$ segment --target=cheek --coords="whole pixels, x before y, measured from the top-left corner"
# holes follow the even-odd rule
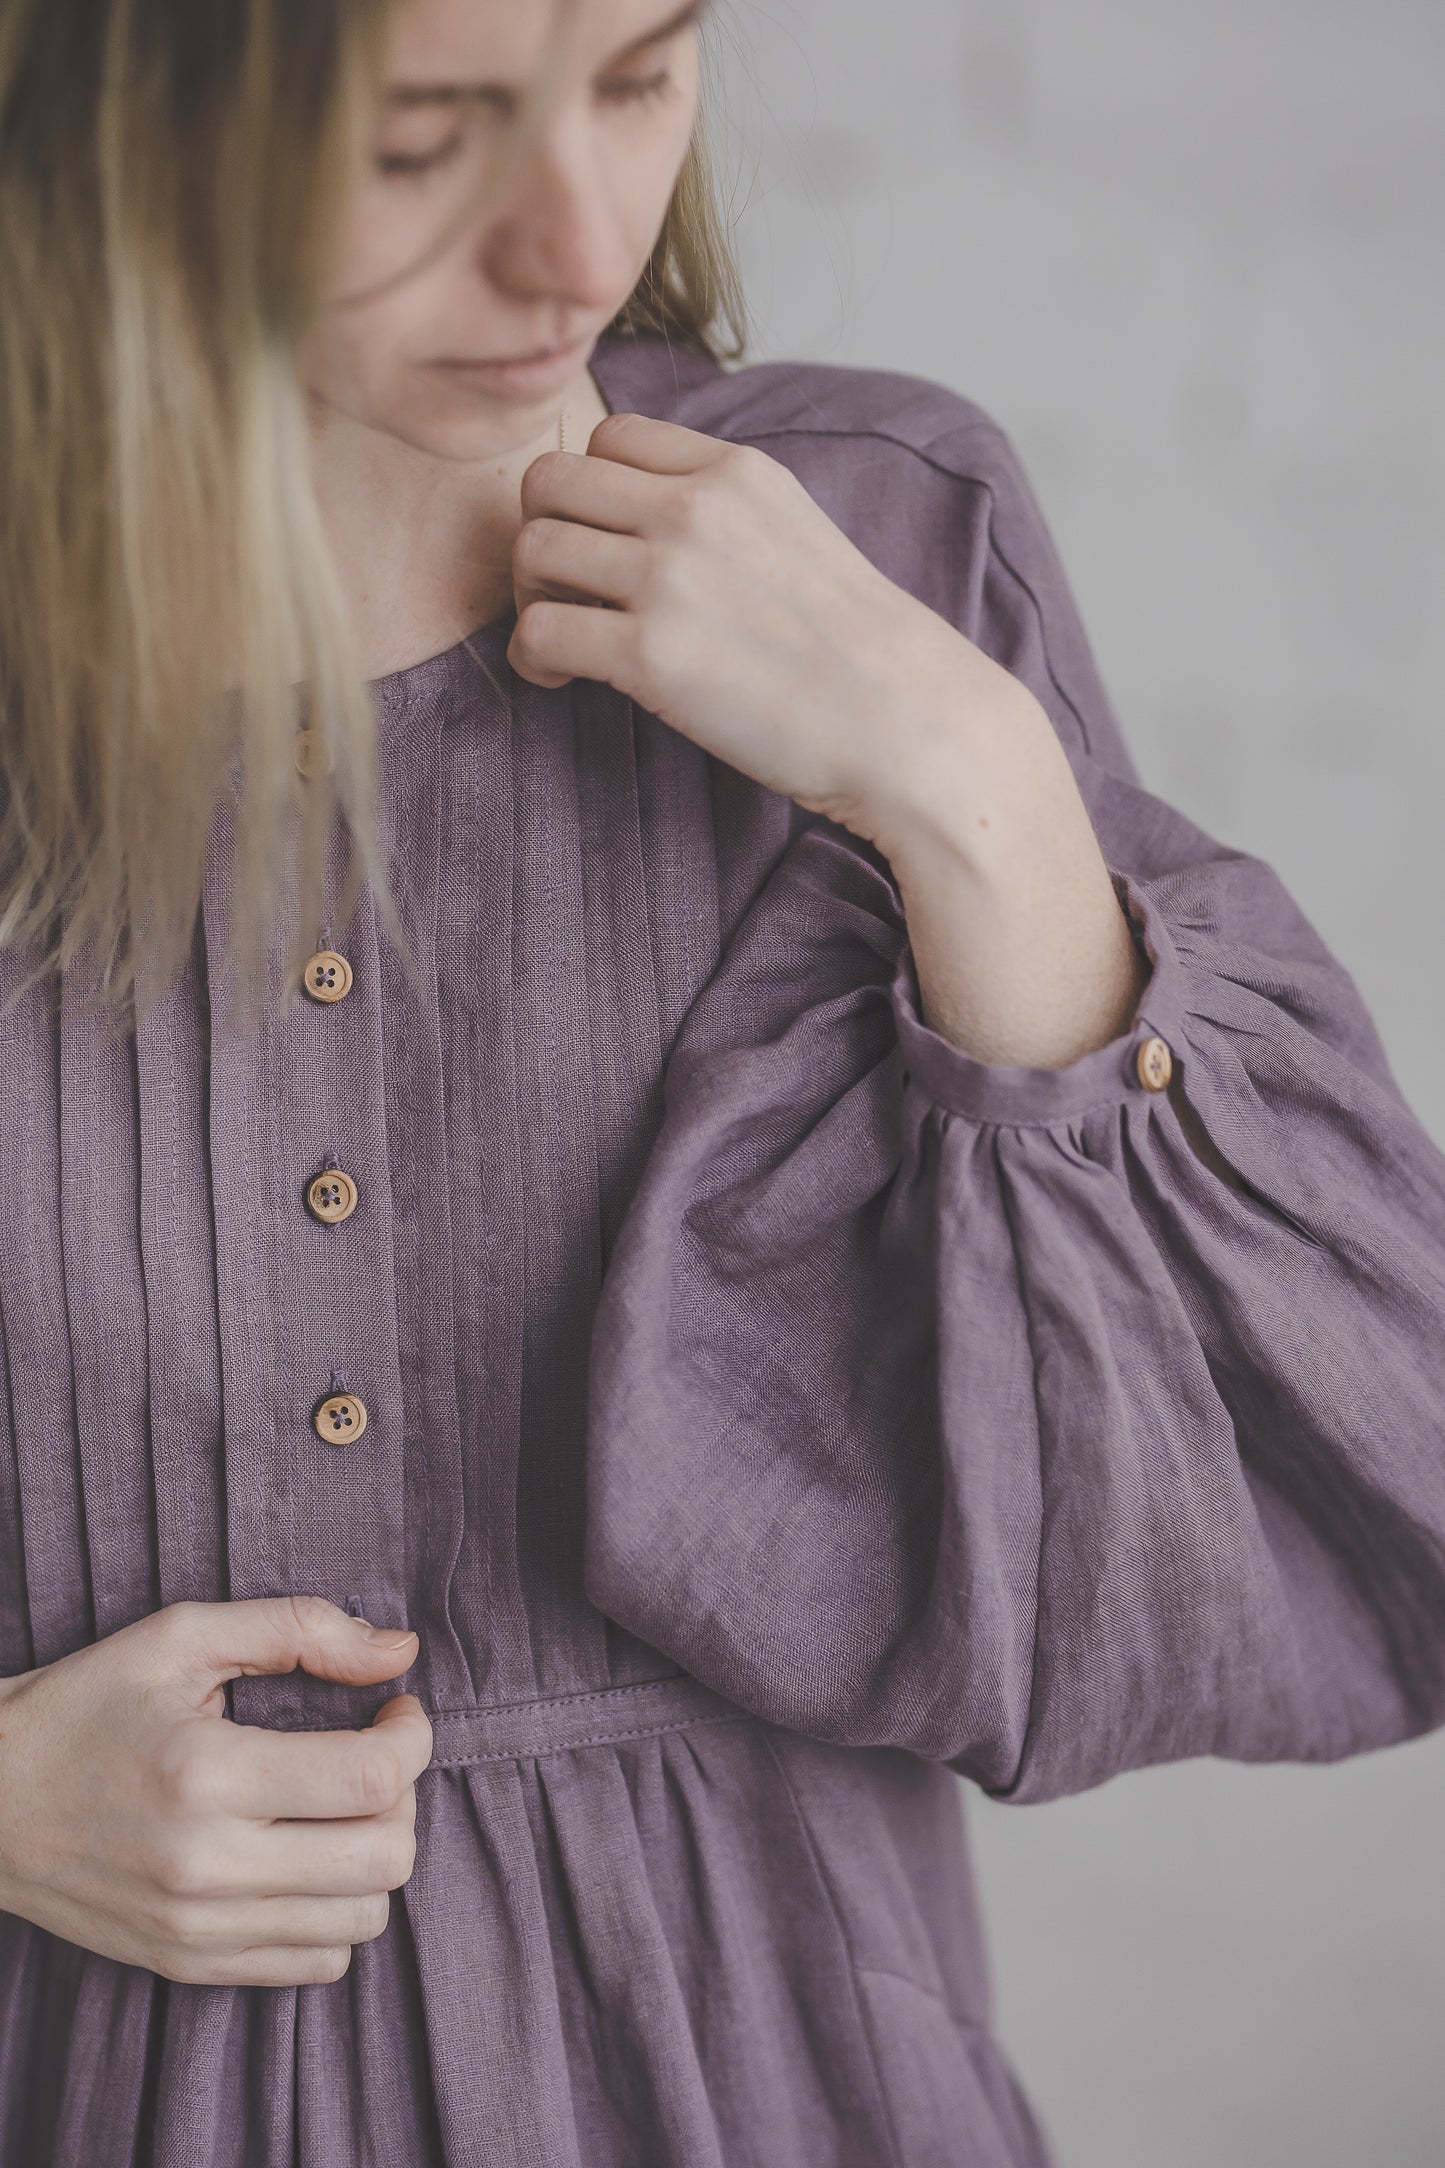
[[[648,137],[634,147],[624,161],[621,199],[634,249],[644,260],[651,250],[665,214],[690,143],[696,109],[694,103],[666,127],[660,124]]]
[[[424,324],[418,322],[415,298],[403,289],[386,300],[349,310],[334,310],[321,316],[308,333],[301,359],[303,380],[309,393],[358,420],[379,421],[405,390],[406,357],[422,349],[425,338]]]
[[[329,257],[323,288],[324,299],[338,303],[366,293],[419,261],[442,227],[444,214],[426,215],[395,190],[379,185],[362,185]],[[388,295],[347,312],[359,318],[396,305],[396,297]]]

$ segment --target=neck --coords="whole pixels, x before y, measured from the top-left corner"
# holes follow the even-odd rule
[[[438,654],[512,606],[511,552],[522,523],[520,482],[531,461],[559,444],[558,415],[565,415],[566,450],[580,453],[608,409],[590,373],[584,369],[562,397],[546,427],[522,444],[474,461],[438,458],[328,408],[312,427],[312,468],[324,525],[359,644],[364,675],[375,678]]]

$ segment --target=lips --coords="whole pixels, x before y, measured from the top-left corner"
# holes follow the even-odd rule
[[[580,348],[586,341],[580,334],[577,338],[523,353],[483,357],[446,357],[440,365],[458,367],[503,367],[543,361],[559,357]]]

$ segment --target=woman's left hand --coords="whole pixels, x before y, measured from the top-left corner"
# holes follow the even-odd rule
[[[723,441],[652,417],[617,412],[596,426],[586,455],[550,452],[532,462],[521,482],[524,520],[512,554],[518,616],[507,654],[517,673],[541,687],[559,687],[575,677],[605,682],[737,770],[878,842],[906,806],[925,803],[931,780],[953,779],[969,717],[1018,699],[1026,690],[947,621],[884,576],[822,511],[792,472],[757,448]]]

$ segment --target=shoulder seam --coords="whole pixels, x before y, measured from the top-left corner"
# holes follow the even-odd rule
[[[971,474],[947,463],[895,433],[872,426],[858,429],[813,428],[805,427],[768,428],[724,440],[760,444],[771,438],[802,436],[842,438],[851,441],[873,439],[908,453],[936,472],[954,481],[972,483],[985,491],[995,505],[999,499],[996,487],[985,476]],[[1073,718],[1086,756],[1095,758],[1085,719],[1077,703],[1064,687],[1055,668],[1043,609],[1037,593],[1001,546],[991,517],[988,533],[990,553],[1028,599],[1038,623],[1041,650],[1051,683],[1063,705]],[[961,431],[1000,444],[1010,458],[1019,456],[1006,432],[995,422],[982,418],[961,423]]]

